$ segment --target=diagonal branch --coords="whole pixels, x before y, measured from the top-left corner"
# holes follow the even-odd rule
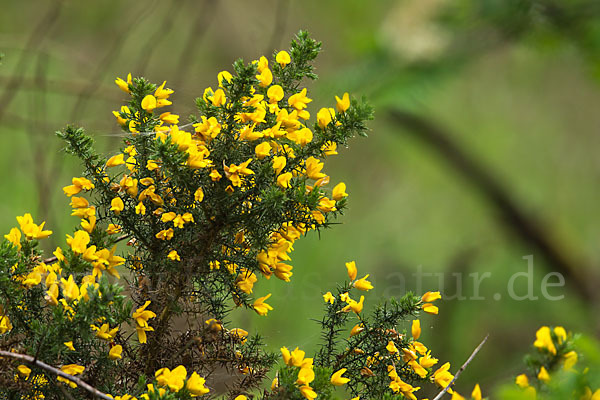
[[[475,349],[470,356],[455,374],[453,379],[451,381],[433,400],[438,400],[442,398],[442,397],[451,387],[468,365],[474,358],[481,349],[486,342],[489,336],[489,333],[483,340]]]
[[[496,208],[500,222],[526,244],[535,248],[545,259],[554,270],[564,276],[565,280],[572,285],[575,293],[587,302],[599,300],[593,285],[596,280],[586,277],[592,272],[587,268],[583,271],[560,247],[532,216],[527,214],[519,204],[510,196],[508,191],[489,169],[477,161],[451,139],[452,135],[439,126],[416,114],[397,109],[389,111],[389,115],[396,124],[431,148],[479,191],[485,200]]]
[[[8,357],[22,361],[36,367],[43,369],[56,375],[69,380],[81,387],[96,397],[107,400],[112,400],[113,398],[101,392],[97,389],[88,384],[81,379],[66,373],[61,370],[35,359],[32,356],[0,350],[0,356],[4,357]]]

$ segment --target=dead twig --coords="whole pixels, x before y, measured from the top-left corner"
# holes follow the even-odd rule
[[[470,356],[455,374],[453,379],[451,381],[433,400],[437,400],[441,399],[444,394],[449,390],[460,375],[474,358],[486,342],[489,336],[489,333],[475,349]]]
[[[61,370],[47,364],[41,361],[34,359],[34,357],[28,355],[0,350],[0,356],[7,357],[23,361],[28,364],[45,370],[63,378],[70,380],[96,397],[107,400],[112,400],[113,398],[101,392],[81,379],[66,373]]]

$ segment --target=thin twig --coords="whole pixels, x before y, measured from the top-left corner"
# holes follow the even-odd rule
[[[91,393],[93,395],[102,399],[111,400],[114,398],[108,396],[85,382],[81,379],[66,373],[61,370],[35,359],[28,355],[0,350],[0,356],[13,358],[19,360],[21,360],[29,364],[40,368],[50,372],[56,375],[69,380]]]
[[[475,349],[470,356],[455,374],[453,379],[451,381],[433,400],[437,400],[441,399],[444,394],[450,389],[459,376],[473,359],[483,346],[486,342],[489,336],[489,333]]]

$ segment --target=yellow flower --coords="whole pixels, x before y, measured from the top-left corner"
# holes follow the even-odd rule
[[[538,379],[546,383],[550,381],[550,376],[548,372],[545,368],[546,367],[542,366],[537,376]]]
[[[227,71],[222,71],[218,73],[217,77],[218,83],[220,87],[223,87],[223,80],[224,80],[229,83],[231,83],[233,77],[231,73]]]
[[[215,169],[214,169],[210,172],[209,176],[210,176],[212,181],[219,181],[222,177],[222,175]]]
[[[162,122],[169,124],[178,124],[179,122],[179,115],[173,114],[169,112],[163,112],[159,117]]]
[[[222,106],[226,104],[226,97],[224,91],[221,89],[217,89],[214,93],[213,97],[212,98],[212,104],[217,107]]]
[[[465,398],[461,395],[458,392],[454,391],[450,400],[465,400]]]
[[[438,363],[439,359],[432,357],[431,356],[430,352],[427,352],[424,356],[420,358],[419,363],[419,364],[425,368],[429,368]]]
[[[111,360],[115,360],[123,358],[122,357],[122,346],[120,345],[116,345],[112,347],[111,348],[109,352],[109,357]]]
[[[358,314],[362,311],[364,302],[364,296],[361,296],[360,301],[358,302],[349,298],[348,305],[343,308],[342,311],[347,312],[351,310],[357,314]]]
[[[356,325],[352,328],[350,333],[350,337],[354,336],[358,334],[364,330],[364,326],[362,323]]]
[[[166,81],[164,81],[156,90],[154,94],[155,98],[159,100],[163,100],[168,98],[174,92],[172,89],[166,88],[165,90]]]
[[[522,375],[517,376],[515,382],[519,387],[523,388],[523,389],[528,387],[529,385],[529,381],[526,375],[524,374],[520,374]]]
[[[327,127],[331,122],[332,121],[332,117],[335,113],[335,111],[331,108],[321,108],[317,114],[317,122],[319,127],[323,129]]]
[[[323,167],[323,163],[317,159],[312,156],[305,160],[306,176],[311,179],[318,180],[327,176],[320,171]]]
[[[574,351],[571,351],[563,355],[564,359],[564,362],[563,369],[567,371],[572,369],[573,367],[577,362],[578,358],[578,354]]]
[[[132,77],[130,73],[127,76],[127,81],[124,80],[118,77],[117,78],[115,81],[115,82],[119,87],[122,90],[127,93],[130,93],[129,86],[132,82]]]
[[[55,306],[58,305],[58,296],[59,292],[57,284],[54,283],[49,286],[47,291],[45,295],[45,298],[48,303]]]
[[[20,244],[21,238],[21,233],[18,228],[14,227],[13,227],[7,235],[4,235],[5,238],[20,250],[21,248],[21,242]]]
[[[264,68],[256,77],[259,81],[259,86],[264,88],[268,86],[272,83],[273,79],[273,77],[272,73],[269,68]]]
[[[72,251],[77,254],[84,254],[87,248],[87,244],[89,244],[90,240],[89,234],[85,231],[79,230],[75,232],[74,237],[67,235],[66,243],[71,247]]]
[[[138,214],[145,215],[146,211],[146,208],[144,204],[140,201],[136,206],[135,209],[135,213]]]
[[[279,187],[284,188],[291,188],[290,181],[292,177],[293,176],[291,172],[287,172],[278,176],[276,182]]]
[[[357,273],[357,268],[354,260],[353,262],[348,262],[345,264],[347,269],[348,275],[351,281],[353,281],[356,279]]]
[[[240,328],[234,328],[229,331],[229,334],[233,339],[240,340],[242,343],[245,342],[247,335],[248,337],[248,332]]]
[[[411,332],[414,339],[414,340],[418,340],[421,334],[421,330],[420,321],[417,319],[412,321]]]
[[[150,171],[154,171],[152,170],[158,169],[159,166],[158,165],[155,160],[148,160],[146,166],[146,168]]]
[[[336,150],[337,149],[337,145],[335,142],[329,141],[328,140],[321,148],[321,149],[324,153],[326,156],[338,154]]]
[[[442,388],[445,388],[452,380],[455,377],[448,371],[450,367],[450,363],[446,361],[446,363],[439,368],[439,369],[434,372],[433,376],[433,380],[436,384]]]
[[[176,250],[171,250],[167,256],[167,258],[168,258],[174,261],[180,261],[181,259]]]
[[[300,92],[295,94],[289,97],[288,102],[289,105],[293,107],[298,111],[302,110],[306,107],[309,102],[312,102],[312,99],[311,99],[306,96],[307,92],[307,91],[306,87]]]
[[[63,294],[66,299],[70,301],[77,299],[79,297],[80,293],[78,285],[75,283],[72,275],[70,275],[67,281],[63,278],[62,277],[61,281],[63,292]]]
[[[369,276],[369,274],[366,275],[366,276],[360,279],[355,281],[353,285],[356,289],[364,291],[367,291],[374,288],[370,281],[366,280]]]
[[[327,292],[327,293],[323,295],[323,298],[325,302],[330,302],[328,303],[333,304],[335,300],[335,298],[332,294],[331,292]]]
[[[430,303],[425,303],[427,304],[423,304],[422,308],[424,312],[435,315],[437,315],[439,311],[438,307]]]
[[[479,384],[476,384],[472,392],[471,396],[473,399],[474,400],[482,400],[482,396],[481,391]]]
[[[276,103],[283,99],[284,95],[284,93],[283,88],[279,85],[271,85],[267,91],[267,97],[269,98],[269,102],[272,103]]]
[[[112,167],[120,165],[125,164],[124,158],[124,154],[120,154],[110,157],[106,164],[106,167]]]
[[[338,111],[338,112],[342,113],[346,111],[349,107],[350,105],[350,100],[349,95],[348,93],[344,93],[341,100],[338,96],[335,96],[336,103],[336,107]]]
[[[312,400],[316,398],[318,396],[317,395],[311,387],[307,385],[304,385],[299,388],[299,389],[303,397],[309,400]]]
[[[315,375],[312,364],[310,362],[305,366],[304,364],[302,365],[297,378],[296,383],[300,385],[306,385],[311,383],[315,379]],[[307,360],[313,360],[311,359],[304,359]]]
[[[81,374],[85,369],[85,367],[75,364],[68,364],[60,368],[61,370],[67,374],[74,376],[75,375]],[[74,388],[78,386],[73,382],[65,378],[58,376],[56,380],[69,384],[70,388]]]
[[[132,316],[135,320],[138,326],[144,327],[148,326],[148,320],[157,316],[155,313],[151,311],[146,309],[151,302],[150,299],[144,303],[144,305],[136,309]]]
[[[424,303],[430,303],[438,299],[441,299],[441,295],[439,291],[435,291],[437,292],[427,292],[422,296],[421,301]]]
[[[171,239],[173,236],[174,232],[172,228],[169,228],[165,230],[162,230],[155,235],[156,238],[163,240],[171,240]]]
[[[276,174],[280,174],[282,170],[286,165],[286,157],[284,156],[277,156],[273,158],[273,170],[274,168]]]
[[[270,144],[267,142],[263,142],[255,147],[255,151],[256,157],[260,160],[264,159],[266,157],[270,154],[271,148]]]
[[[12,325],[9,318],[4,312],[4,310],[1,304],[0,305],[0,334],[3,334],[10,331],[12,329]]]
[[[386,347],[386,348],[391,354],[395,354],[400,352],[399,351],[395,345],[396,344],[392,341],[389,341]]]
[[[157,316],[155,313],[149,310],[146,310],[146,307],[152,302],[149,300],[144,303],[144,305],[138,308],[133,314],[132,316],[136,323],[136,330],[138,335],[138,339],[140,343],[146,343],[146,331],[153,331],[154,329],[148,325],[148,320]]]
[[[108,341],[112,341],[116,335],[118,331],[118,327],[111,329],[108,323],[104,323],[100,328],[96,327],[98,326],[92,325],[92,329],[97,331],[96,336],[101,339]]]
[[[28,378],[31,372],[31,369],[24,365],[19,365],[17,368],[17,370],[20,376],[26,379]]]
[[[157,109],[157,100],[155,96],[151,95],[146,95],[143,99],[141,103],[141,107],[148,112],[152,112],[156,107]]]
[[[330,380],[331,383],[336,386],[340,386],[345,384],[350,381],[350,379],[342,376],[346,371],[346,368],[342,368],[333,374]]]
[[[73,195],[77,194],[83,190],[90,190],[94,188],[94,184],[86,178],[80,177],[81,178],[73,177],[72,180],[72,185],[63,187],[63,192],[69,197],[73,196]]]
[[[346,187],[345,183],[341,182],[333,188],[332,192],[332,196],[333,200],[338,201],[348,196],[346,192]]]
[[[189,378],[186,383],[186,387],[193,397],[200,396],[205,394],[209,392],[209,389],[205,385],[205,379],[201,377],[194,371]]]
[[[199,202],[202,202],[204,198],[204,193],[202,188],[200,187],[195,191],[194,195],[194,199]]]
[[[167,386],[172,392],[177,392],[184,387],[184,382],[187,376],[187,371],[183,365],[180,365],[171,371],[167,368],[164,368],[157,371],[155,375],[158,383],[162,386]]]
[[[276,58],[276,62],[279,63],[282,68],[283,68],[291,62],[291,58],[288,52],[286,51],[281,51],[277,53]]]
[[[70,350],[73,351],[75,351],[75,349],[73,345],[73,342],[71,341],[70,341],[62,343]]]
[[[256,275],[252,272],[243,269],[236,279],[236,284],[239,289],[248,294],[252,293],[253,286],[257,279]]]
[[[42,222],[42,224],[38,225],[34,223],[31,214],[27,213],[23,216],[17,216],[17,220],[20,226],[21,230],[28,240],[35,239],[42,239],[46,238],[52,234],[52,231],[47,230],[43,230],[45,223],[46,222]]]
[[[262,316],[266,316],[268,312],[269,311],[274,309],[268,304],[263,302],[266,300],[272,295],[270,294],[266,295],[268,296],[261,297],[255,300],[256,301],[252,304],[254,309],[258,314]]]
[[[557,337],[558,343],[558,344],[562,344],[567,338],[567,333],[565,329],[562,326],[558,326],[554,328],[554,332]]]
[[[106,230],[106,232],[110,235],[118,233],[122,231],[122,227],[118,225],[114,224],[110,223],[112,224],[109,224]]]
[[[536,339],[534,343],[534,346],[539,349],[547,349],[551,354],[556,355],[557,351],[555,346],[552,340],[550,329],[548,326],[542,326],[536,333]]]
[[[124,208],[124,204],[121,198],[119,197],[114,197],[111,202],[111,206],[110,210],[114,212],[117,216]]]

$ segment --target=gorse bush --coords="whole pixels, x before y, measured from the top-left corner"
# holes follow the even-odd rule
[[[63,189],[81,223],[49,259],[38,248],[38,242],[52,234],[28,214],[16,218],[19,226],[10,230],[0,248],[0,399],[82,398],[155,399],[223,398],[300,399],[360,398],[365,399],[415,398],[422,385],[445,388],[454,382],[449,363],[441,363],[421,341],[419,313],[438,314],[439,292],[406,295],[400,299],[390,299],[367,312],[361,292],[374,288],[366,275],[360,278],[355,262],[346,262],[347,281],[323,295],[324,312],[318,325],[323,337],[313,358],[300,349],[281,345],[281,355],[266,352],[262,335],[231,325],[229,313],[238,306],[267,317],[270,293],[255,293],[254,286],[259,279],[292,280],[291,251],[296,240],[327,227],[346,209],[346,184],[333,184],[323,169],[325,160],[356,135],[365,136],[373,111],[365,102],[352,99],[347,93],[335,98],[335,108],[320,108],[312,122],[307,90],[299,88],[304,78],[315,79],[312,64],[322,45],[301,31],[289,49],[247,64],[240,60],[233,63],[233,72],[219,72],[216,89],[208,88],[196,102],[198,114],[182,125],[179,116],[165,110],[173,90],[130,75],[115,82],[131,99],[113,114],[125,132],[122,152],[107,158],[94,151],[92,139],[80,128],[68,127],[57,135],[66,142],[66,152],[80,158],[84,171]],[[476,385],[471,397],[481,399],[481,390]],[[400,327],[409,322],[410,333]],[[463,398],[450,388],[453,398]],[[129,245],[118,250],[118,242]]]

